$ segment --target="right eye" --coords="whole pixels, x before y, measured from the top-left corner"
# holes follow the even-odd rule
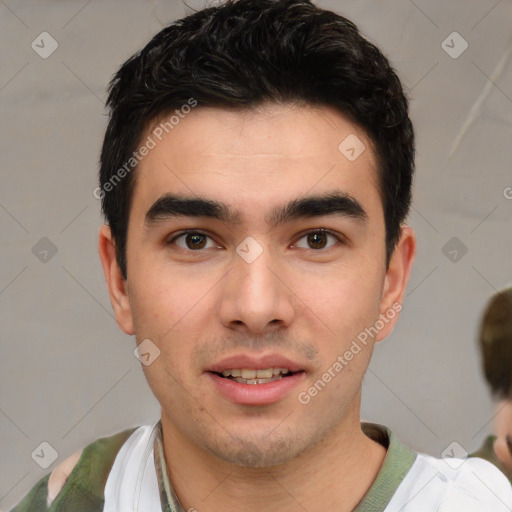
[[[171,239],[167,241],[167,245],[174,244],[183,249],[192,252],[201,252],[205,247],[206,239],[212,239],[208,235],[202,232],[195,230],[187,230],[179,233]],[[181,238],[185,241],[183,245],[177,244],[176,241]]]

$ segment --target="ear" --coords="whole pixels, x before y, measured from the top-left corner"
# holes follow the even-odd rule
[[[376,342],[383,340],[392,332],[401,311],[403,299],[409,278],[416,251],[416,240],[414,232],[412,228],[408,226],[402,226],[399,240],[393,252],[386,272],[381,299],[380,311],[382,320],[385,325],[383,329],[380,330],[375,339]]]
[[[115,242],[114,242],[109,225],[103,225],[99,232],[98,249],[105,277],[109,292],[111,302],[118,325],[126,334],[130,335],[134,334],[133,322],[128,294],[127,293],[127,282],[123,279],[121,271],[116,258]]]

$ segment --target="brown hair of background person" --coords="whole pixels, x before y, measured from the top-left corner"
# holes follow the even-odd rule
[[[491,296],[482,317],[478,341],[481,354],[484,374],[496,404],[496,414],[494,418],[493,435],[488,436],[481,448],[472,455],[486,459],[493,463],[506,474],[512,482],[512,286],[511,286]]]

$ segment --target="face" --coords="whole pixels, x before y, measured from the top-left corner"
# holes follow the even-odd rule
[[[360,386],[375,343],[389,334],[397,318],[414,251],[414,238],[409,228],[403,228],[402,237],[387,269],[385,263],[385,225],[377,178],[375,154],[364,132],[333,109],[268,104],[248,113],[197,107],[159,141],[139,165],[129,220],[127,243],[127,281],[121,279],[107,226],[100,231],[100,252],[116,317],[120,327],[150,348],[150,364],[142,366],[151,389],[162,406],[162,428],[183,442],[223,460],[246,466],[263,467],[286,462],[309,450],[333,433],[359,424]],[[354,160],[360,146],[338,147],[348,136],[366,149]],[[196,199],[195,203],[180,202],[176,199]]]

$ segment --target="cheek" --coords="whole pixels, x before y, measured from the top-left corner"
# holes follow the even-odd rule
[[[360,330],[372,324],[379,315],[380,295],[382,284],[382,278],[379,271],[366,268],[361,270],[354,266],[348,266],[336,273],[334,278],[323,280],[317,276],[311,279],[303,274],[298,282],[300,286],[298,293],[310,310],[307,314],[308,308],[304,308],[304,314],[316,316],[317,321],[324,322],[325,326],[333,333],[340,334],[345,340],[347,336],[356,334]]]
[[[133,276],[133,283],[130,283],[130,301],[136,332],[139,338],[143,336],[145,337],[165,340],[173,335],[176,328],[180,323],[185,321],[197,302],[201,291],[195,286],[180,277],[175,273],[171,274],[166,273],[161,267],[147,265],[149,270],[145,271],[142,262],[138,274]]]
[[[182,353],[186,350],[187,344],[179,343],[180,337],[180,330],[179,317],[174,316],[173,312],[181,313],[181,305],[173,303],[175,297],[161,282],[145,279],[136,287],[132,287],[130,299],[137,342],[141,348],[149,340],[152,353],[156,355],[154,360],[149,364],[145,364],[141,358],[141,365],[148,383],[159,401],[168,401],[179,392],[179,382],[182,382],[183,361],[186,360],[186,354]]]
[[[165,323],[164,333],[161,337],[141,336],[141,339],[150,338],[154,344],[154,349],[158,355],[150,365],[142,364],[142,368],[149,385],[160,404],[167,409],[172,408],[180,411],[190,398],[190,394],[197,396],[197,391],[195,387],[196,369],[191,367],[193,338],[196,333],[188,333],[188,329],[176,327],[170,330]],[[145,322],[146,327],[145,332],[156,331],[155,326],[147,324],[151,319],[146,317]]]
[[[192,354],[196,341],[205,337],[206,324],[213,313],[213,305],[208,301],[207,292],[212,287],[203,281],[192,284],[189,280],[173,276],[167,277],[156,273],[146,273],[146,278],[138,281],[137,286],[132,287],[130,300],[133,312],[134,324],[138,342],[149,338],[160,351],[159,364],[157,368],[147,367],[145,369],[149,375],[153,372],[161,374],[168,372],[182,381],[186,375],[191,374],[196,370],[189,368],[193,365]]]

